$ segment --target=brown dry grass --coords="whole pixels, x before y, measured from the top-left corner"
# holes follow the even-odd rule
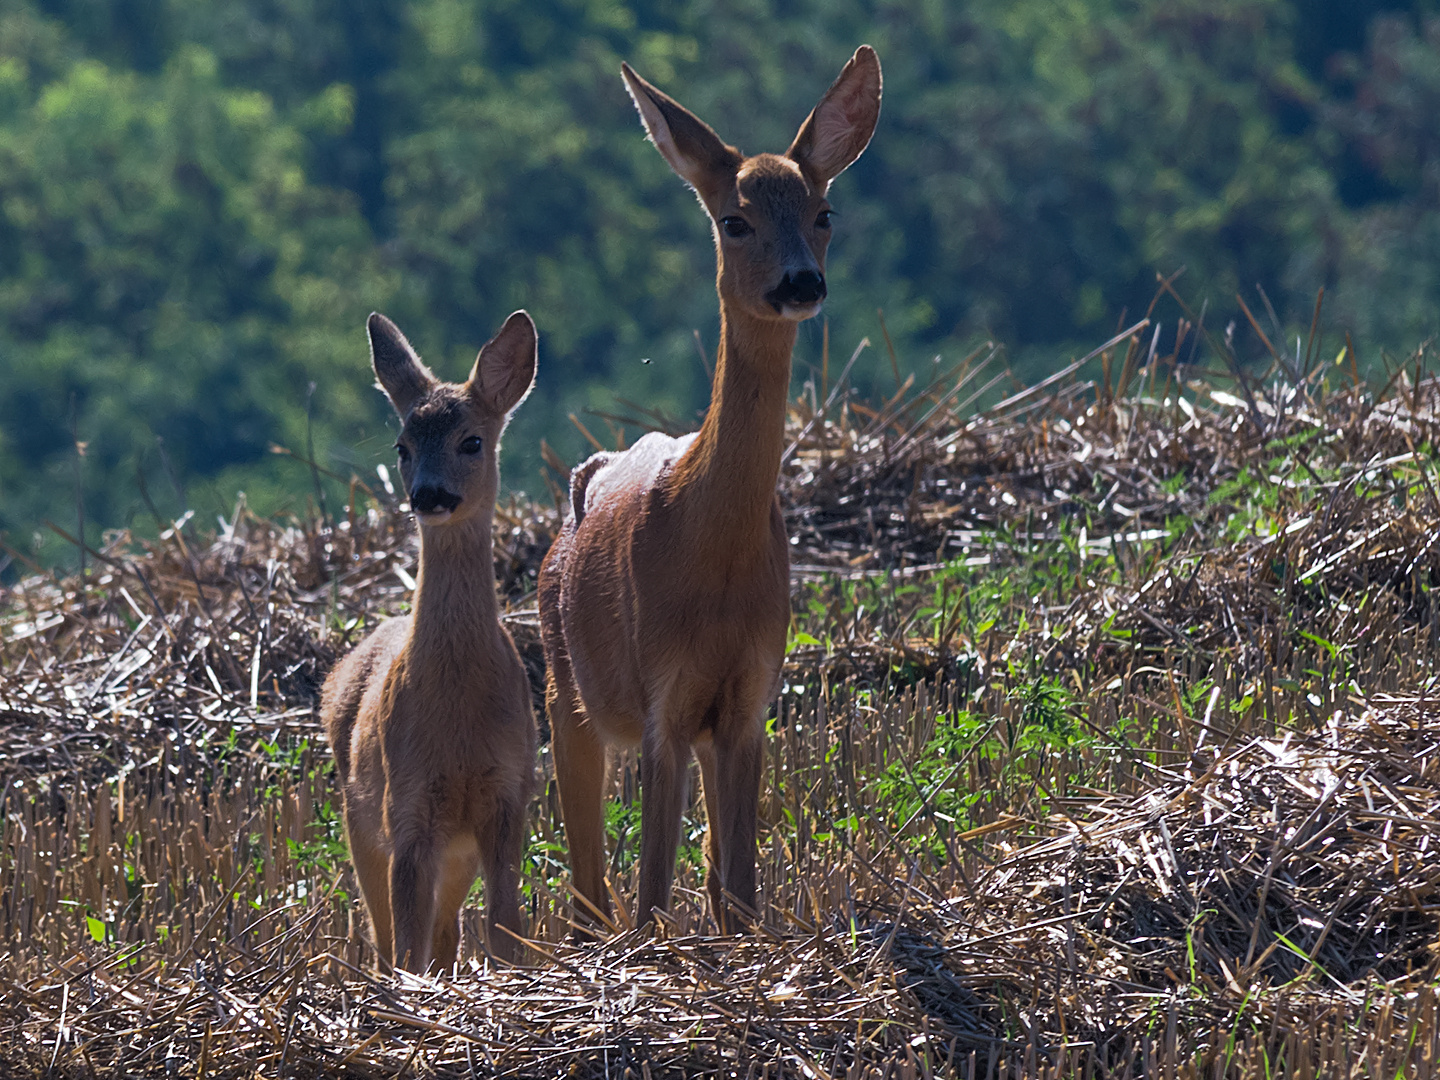
[[[404,515],[353,490],[346,519],[277,525],[238,511],[216,536],[184,525],[151,542],[113,536],[86,580],[31,577],[7,592],[0,622],[0,1058],[11,1075],[194,1077],[467,1075],[1022,1076],[1433,1076],[1440,1058],[1436,916],[1440,909],[1440,746],[1430,588],[1440,570],[1433,452],[1440,385],[1398,374],[1383,392],[1298,378],[1229,394],[1196,380],[1182,394],[1158,364],[1134,387],[1060,381],[974,416],[963,399],[989,376],[977,363],[874,408],[823,385],[796,402],[783,494],[795,543],[797,627],[762,793],[762,925],[747,939],[713,937],[694,850],[682,854],[674,918],[653,938],[618,925],[601,945],[572,945],[554,784],[540,794],[525,875],[534,954],[523,968],[490,967],[472,908],[461,972],[442,980],[380,977],[337,836],[331,775],[311,709],[322,673],[374,618],[403,605],[415,552]],[[497,546],[510,623],[539,679],[528,586],[556,521],[554,511],[516,503],[502,510]],[[612,879],[622,910],[633,903],[634,813],[616,811]],[[634,804],[634,760],[616,766],[616,801]],[[1138,366],[1124,341],[1108,363],[1127,374]]]

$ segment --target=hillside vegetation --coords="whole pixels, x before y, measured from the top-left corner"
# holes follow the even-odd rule
[[[391,443],[365,364],[363,317],[374,308],[395,316],[439,371],[454,378],[508,310],[528,306],[542,330],[539,386],[513,427],[506,471],[512,487],[538,493],[541,438],[572,463],[586,446],[566,414],[633,400],[686,424],[703,404],[716,331],[711,250],[702,213],[645,141],[617,74],[623,57],[746,149],[780,148],[857,43],[872,42],[885,62],[885,108],[873,147],[836,186],[829,339],[847,351],[862,338],[893,341],[902,371],[956,361],[982,339],[1001,342],[1023,378],[1039,377],[1077,342],[1096,342],[1148,302],[1155,274],[1179,270],[1216,331],[1233,321],[1243,362],[1267,356],[1233,299],[1261,287],[1285,329],[1274,342],[1289,353],[1323,284],[1334,323],[1352,331],[1365,373],[1436,332],[1440,289],[1440,23],[1433,0],[1140,0],[806,1],[785,5],[634,0],[229,0],[7,0],[0,13],[0,522],[11,546],[50,565],[71,552],[45,519],[97,542],[107,526],[157,533],[185,508],[228,515],[238,489],[265,515],[323,497],[335,506],[352,471],[369,478]],[[801,334],[798,381],[820,361],[826,331],[818,322]],[[855,369],[856,384],[879,394],[891,365],[868,361]]]
[[[313,710],[316,688],[334,658],[409,595],[417,550],[409,523],[385,489],[355,486],[333,514],[275,523],[238,505],[212,533],[191,519],[147,543],[122,535],[89,554],[85,577],[31,576],[6,595],[1,621],[0,1058],[11,1076],[609,1076],[1433,1077],[1440,1057],[1439,878],[1433,849],[1440,802],[1434,591],[1440,569],[1440,384],[1417,367],[1395,368],[1378,391],[1361,381],[1352,352],[1316,335],[1259,381],[1191,368],[1146,326],[1101,351],[1099,383],[1065,373],[976,413],[971,399],[1005,369],[982,353],[882,401],[856,394],[833,367],[793,400],[781,492],[794,549],[793,629],[761,793],[761,922],[748,937],[715,937],[701,882],[701,806],[688,811],[673,914],[649,937],[620,919],[597,945],[564,941],[573,914],[548,747],[523,872],[533,954],[521,968],[490,966],[475,906],[466,910],[462,969],[449,980],[379,977],[339,830],[332,773]],[[510,626],[539,683],[532,581],[558,521],[555,506],[515,500],[497,513],[497,572]],[[609,876],[623,912],[633,909],[640,800],[633,757],[613,769]]]

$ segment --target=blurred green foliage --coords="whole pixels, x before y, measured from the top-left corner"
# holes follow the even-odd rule
[[[644,139],[617,73],[623,57],[746,150],[780,149],[858,42],[874,43],[886,68],[885,110],[872,149],[836,184],[829,320],[837,352],[878,333],[881,308],[904,365],[993,336],[1026,376],[1042,374],[1149,302],[1156,274],[1187,266],[1186,296],[1209,301],[1212,326],[1229,321],[1235,292],[1262,285],[1288,329],[1306,326],[1317,288],[1327,287],[1331,323],[1354,331],[1361,350],[1411,350],[1440,324],[1440,7],[1435,0],[800,0],[782,7],[745,0],[364,0],[8,0],[0,9],[0,524],[13,546],[60,558],[59,538],[32,533],[45,517],[73,529],[79,485],[91,531],[180,511],[227,509],[239,488],[262,513],[304,504],[310,472],[271,445],[306,451],[342,477],[390,458],[384,403],[370,387],[362,319],[373,308],[392,314],[441,374],[456,379],[509,310],[527,306],[542,331],[539,385],[513,424],[504,468],[510,485],[536,490],[541,436],[573,462],[586,448],[565,415],[626,397],[690,423],[709,390],[695,340],[711,356],[717,328],[711,247],[704,215]],[[801,333],[797,368],[819,361],[819,322]],[[867,363],[859,381],[890,377],[887,363]]]

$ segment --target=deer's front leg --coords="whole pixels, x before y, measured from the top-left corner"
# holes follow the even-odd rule
[[[715,816],[709,820],[710,833],[717,837],[713,849],[719,859],[711,873],[712,881],[718,873],[720,889],[711,887],[710,892],[721,933],[736,933],[744,927],[736,917],[755,918],[756,864],[756,842],[759,790],[764,754],[764,722],[760,720],[715,739],[712,751],[716,781]],[[734,904],[740,905],[740,911],[733,910]]]
[[[436,911],[437,849],[434,836],[421,828],[401,828],[395,833],[389,868],[389,880],[394,942],[393,962],[396,967],[424,974],[431,964]]]
[[[638,926],[652,922],[654,909],[668,910],[682,815],[687,795],[689,747],[680,745],[656,724],[647,723],[641,756],[641,785],[642,807]]]
[[[519,903],[518,866],[524,845],[526,805],[505,806],[493,823],[488,848],[483,855],[483,870],[485,878],[485,917],[490,950],[501,959],[514,962],[522,958],[522,947],[517,938],[524,935]]]

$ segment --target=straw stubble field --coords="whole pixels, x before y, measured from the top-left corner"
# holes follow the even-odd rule
[[[619,922],[596,944],[572,944],[563,839],[547,750],[524,871],[532,951],[522,967],[488,963],[474,897],[459,972],[438,980],[380,974],[344,851],[330,761],[313,710],[323,673],[381,615],[403,609],[414,568],[415,540],[391,496],[356,482],[342,517],[266,522],[240,506],[213,531],[182,521],[147,543],[122,534],[88,555],[84,577],[29,576],[5,593],[0,652],[0,1060],[7,1075],[206,1077],[477,1075],[1006,1076],[1433,1075],[1440,1055],[1436,917],[1440,910],[1440,692],[1431,588],[1440,569],[1435,453],[1440,386],[1414,368],[1367,388],[1343,365],[1298,362],[1240,386],[1145,356],[1137,335],[1114,346],[1099,386],[1067,376],[977,413],[968,399],[996,374],[979,356],[883,403],[862,403],[821,373],[794,404],[782,493],[793,541],[795,624],[761,795],[762,922],[745,938],[717,938],[703,900],[699,806],[688,816],[674,909],[653,936]],[[538,687],[542,676],[531,591],[558,509],[516,501],[499,510],[497,565],[510,625]],[[639,814],[633,757],[614,766],[610,878],[621,913],[633,907]]]

